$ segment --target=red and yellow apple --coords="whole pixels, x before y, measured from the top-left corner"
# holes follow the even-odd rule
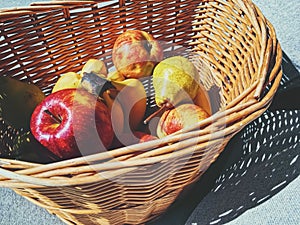
[[[127,31],[119,35],[116,40],[114,44],[112,54],[112,58],[114,65],[119,73],[126,78],[140,78],[145,77],[151,75],[156,64],[163,59],[163,50],[158,40],[156,39],[150,34],[144,31],[138,30],[127,30]]]
[[[40,143],[56,155],[62,159],[66,159],[100,152],[107,149],[111,145],[114,135],[109,111],[106,105],[84,89],[64,89],[53,93],[47,96],[35,109],[31,117],[30,127],[33,135]]]
[[[197,123],[202,120],[209,117],[209,114],[202,108],[192,103],[185,103],[187,104],[182,104],[174,108],[166,110],[162,115],[159,120],[157,127],[157,135],[160,139],[161,138],[178,131],[196,124]]]

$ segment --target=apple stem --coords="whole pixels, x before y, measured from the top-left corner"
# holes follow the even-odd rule
[[[45,113],[51,116],[51,117],[55,122],[60,123],[62,122],[62,119],[59,117],[55,115],[47,109],[48,110],[44,110]]]
[[[169,104],[166,103],[164,104],[156,111],[150,115],[143,121],[145,125],[149,123],[149,121],[159,114],[160,113],[166,110],[167,109]]]

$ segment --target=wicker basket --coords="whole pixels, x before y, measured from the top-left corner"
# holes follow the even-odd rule
[[[35,82],[47,95],[60,74],[71,71],[79,71],[89,58],[101,58],[107,63],[108,67],[112,66],[111,59],[112,46],[118,34],[128,29],[142,29],[152,34],[158,39],[170,46],[164,50],[166,56],[177,54],[183,50],[173,45],[192,50],[202,59],[203,65],[199,65],[199,69],[208,68],[202,82],[208,92],[217,87],[220,102],[219,106],[212,116],[191,128],[157,141],[152,141],[89,156],[44,165],[8,159],[0,159],[0,186],[10,188],[25,198],[55,214],[67,224],[141,224],[163,213],[172,203],[184,188],[199,178],[223,150],[229,140],[247,124],[262,114],[269,106],[281,80],[281,49],[272,26],[255,5],[249,0],[184,0],[164,1],[160,0],[146,1],[135,0],[103,1],[59,1],[32,3],[30,7],[0,10],[0,74]]]

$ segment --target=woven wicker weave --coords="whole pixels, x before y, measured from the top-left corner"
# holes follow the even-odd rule
[[[163,213],[185,187],[199,178],[223,150],[230,139],[247,124],[262,114],[270,104],[281,79],[281,49],[272,26],[255,5],[249,0],[180,0],[122,1],[58,1],[34,3],[29,7],[0,10],[0,74],[35,82],[47,95],[60,74],[71,71],[79,71],[89,58],[101,58],[107,63],[108,67],[112,66],[111,57],[112,46],[118,34],[128,29],[143,29],[171,47],[165,50],[165,55],[175,55],[182,50],[173,45],[192,50],[203,59],[198,69],[209,68],[202,81],[204,87],[209,91],[214,87],[218,87],[220,103],[212,116],[187,130],[160,140],[139,144],[89,156],[44,165],[0,158],[0,186],[10,188],[25,198],[55,214],[67,224],[141,224]]]

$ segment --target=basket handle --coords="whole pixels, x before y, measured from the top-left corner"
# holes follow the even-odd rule
[[[125,5],[125,0],[119,0],[119,3],[120,7]]]
[[[107,1],[108,0],[51,0],[54,2],[80,2],[85,3],[86,1],[95,2],[99,3]],[[122,6],[126,5],[125,4],[125,1],[127,0],[117,0],[119,1],[119,5]]]

